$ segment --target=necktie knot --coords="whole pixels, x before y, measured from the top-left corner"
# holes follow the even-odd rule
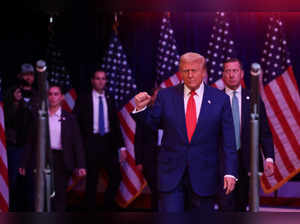
[[[193,89],[191,92],[190,90],[190,96],[193,97],[193,96],[197,94],[196,93]]]

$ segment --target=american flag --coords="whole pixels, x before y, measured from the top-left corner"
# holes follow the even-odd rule
[[[5,127],[4,114],[2,96],[2,75],[0,78],[0,212],[6,212],[8,211],[9,199],[9,193],[8,176],[7,155],[6,145],[5,134]]]
[[[275,170],[274,175],[270,177],[262,176],[261,179],[262,188],[266,193],[270,193],[279,188],[300,171],[300,101],[299,90],[294,75],[285,35],[283,22],[278,14],[274,14],[269,19],[261,61],[263,72],[263,76],[261,77],[260,88],[262,98],[265,104],[268,118],[273,136],[275,149]]]
[[[172,28],[170,18],[170,14],[171,13],[167,12],[163,15],[160,32],[160,38],[158,44],[157,62],[156,65],[157,78],[156,83],[161,84],[171,76],[169,75],[171,75],[175,74],[178,70],[179,61],[179,57],[180,57],[177,49],[175,35],[174,36],[174,31]],[[168,83],[165,84],[169,85]]]
[[[230,26],[230,23],[227,14],[224,12],[217,12],[214,20],[214,24],[212,28],[212,32],[210,38],[206,62],[207,60],[208,85],[211,85],[219,89],[224,89],[224,85],[222,77],[223,71],[223,62],[227,60],[232,58],[236,58],[236,52],[234,47],[234,43]]]
[[[146,182],[142,174],[137,170],[135,161],[134,148],[134,138],[136,125],[130,114],[135,107],[134,98],[133,98],[136,93],[136,87],[135,80],[132,73],[133,73],[129,66],[126,55],[117,34],[113,34],[108,46],[108,48],[102,62],[101,68],[106,72],[108,80],[107,87],[109,94],[114,97],[118,111],[118,115],[125,144],[127,151],[127,161],[121,165],[122,180],[116,198],[116,200],[120,206],[127,207],[142,191],[146,185]]]
[[[48,28],[49,35],[48,44],[46,55],[46,58],[48,66],[48,80],[50,85],[57,85],[61,86],[66,93],[64,96],[64,100],[62,105],[65,110],[71,112],[75,104],[75,99],[76,101],[77,96],[76,92],[74,88],[72,88],[71,78],[67,68],[66,68],[63,55],[63,51],[57,48],[55,36],[54,23],[53,17],[50,17]]]

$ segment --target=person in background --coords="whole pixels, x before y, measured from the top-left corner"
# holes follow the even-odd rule
[[[74,171],[79,176],[86,176],[85,161],[85,156],[82,141],[78,124],[74,115],[62,109],[61,105],[64,98],[61,87],[54,85],[49,88],[48,93],[48,104],[49,102],[48,115],[49,132],[50,142],[50,147],[52,158],[55,194],[52,205],[54,211],[58,212],[62,212],[66,211],[67,205],[67,190],[68,182]],[[30,137],[25,149],[25,154],[20,167],[19,171],[21,175],[26,175],[26,169],[31,166],[35,167],[36,146],[37,126],[34,126]]]
[[[14,85],[7,90],[7,93],[4,99],[4,107],[5,129],[6,143],[7,149],[8,167],[9,189],[9,211],[13,212],[17,211],[22,210],[22,202],[26,200],[25,194],[27,194],[23,192],[25,182],[20,180],[18,169],[20,166],[21,157],[24,150],[24,146],[26,141],[28,130],[32,116],[31,112],[25,107],[24,103],[21,89],[18,85]]]
[[[21,72],[19,73],[17,77],[19,81],[19,84],[21,88],[24,102],[26,107],[30,109],[33,113],[37,112],[39,105],[38,93],[35,83],[36,85],[35,78],[35,73],[33,65],[25,63],[26,64],[22,64],[21,68]]]
[[[122,135],[119,121],[112,97],[108,95],[105,89],[107,80],[105,71],[97,70],[91,77],[92,90],[88,93],[79,95],[74,108],[74,113],[77,117],[83,138],[87,157],[86,201],[88,211],[95,211],[97,208],[96,204],[97,192],[97,186],[99,178],[100,170],[102,167],[106,170],[109,178],[108,185],[104,197],[104,209],[109,210],[117,210],[118,206],[115,201],[116,194],[122,178],[119,164],[125,161],[127,154]]]
[[[237,145],[236,149],[238,153],[239,169],[238,168],[239,178],[235,190],[230,194],[226,195],[222,189],[219,203],[221,211],[246,211],[249,201],[249,183],[250,163],[250,121],[251,107],[250,92],[241,86],[242,81],[244,76],[244,72],[242,64],[239,59],[233,58],[224,62],[223,79],[225,86],[225,93],[230,97],[233,115],[236,139]],[[264,163],[261,152],[259,156],[259,168],[260,172],[265,172],[266,175],[273,175],[274,169],[274,146],[270,129],[267,118],[264,104],[260,98],[259,127],[259,144],[261,151],[264,156]]]

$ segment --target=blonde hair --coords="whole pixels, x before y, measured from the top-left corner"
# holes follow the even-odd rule
[[[194,63],[199,63],[204,70],[206,70],[206,62],[205,57],[197,53],[193,52],[188,52],[180,56],[180,61],[179,68],[181,64],[187,63],[191,63],[196,62]]]

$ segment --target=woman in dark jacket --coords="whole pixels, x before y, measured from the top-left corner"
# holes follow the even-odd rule
[[[21,89],[18,85],[14,85],[8,90],[6,95],[4,99],[4,110],[5,126],[5,130],[7,149],[8,167],[8,171],[10,191],[10,202],[9,207],[10,211],[16,211],[17,203],[17,185],[18,169],[20,165],[21,157],[24,149],[24,145],[26,141],[29,123],[32,117],[30,111],[25,107],[22,95]]]

